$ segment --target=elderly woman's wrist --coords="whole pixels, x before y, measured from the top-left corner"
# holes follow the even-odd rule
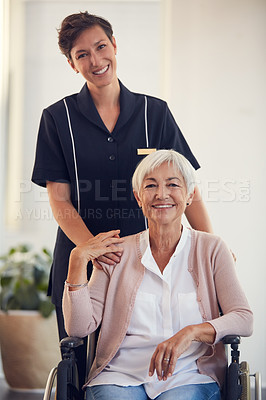
[[[69,269],[66,281],[65,282],[65,286],[72,289],[72,288],[77,289],[78,289],[85,286],[88,282],[87,277],[87,270],[83,269],[77,269],[71,268],[73,269]]]
[[[195,325],[191,325],[191,327],[193,331],[192,336],[193,334],[193,340],[195,341],[204,343],[209,344],[213,344],[214,340],[215,340],[216,332],[214,328],[211,324],[207,322],[203,322],[203,323]]]
[[[88,284],[88,280],[85,281],[87,282],[79,283],[71,283],[66,280],[65,282],[65,286],[71,291],[75,291],[83,288],[87,286]]]
[[[88,265],[87,264],[91,259],[92,258],[88,257],[88,253],[87,251],[85,255],[84,249],[82,249],[77,246],[71,251],[70,256],[70,263],[77,265],[84,264]]]

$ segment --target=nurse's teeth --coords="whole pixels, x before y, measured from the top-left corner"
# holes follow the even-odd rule
[[[108,66],[105,67],[99,71],[94,72],[94,74],[99,75],[100,75],[106,72],[108,68]]]

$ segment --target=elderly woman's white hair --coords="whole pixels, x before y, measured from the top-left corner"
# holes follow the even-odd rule
[[[188,160],[182,155],[174,150],[159,150],[154,152],[153,152],[144,158],[137,166],[132,178],[132,186],[134,191],[139,194],[140,189],[145,176],[151,172],[162,164],[166,162],[169,164],[172,163],[182,175],[184,179],[186,186],[188,196],[194,192],[195,184],[195,176],[194,169]]]

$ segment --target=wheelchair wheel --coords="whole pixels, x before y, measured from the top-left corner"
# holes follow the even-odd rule
[[[242,389],[241,400],[251,400],[250,389],[250,372],[248,363],[246,361],[242,361],[240,365],[240,382],[242,386]]]
[[[45,389],[43,400],[51,400],[56,398],[55,396],[54,398],[53,388],[55,383],[55,379],[57,374],[57,367],[56,367],[51,370],[49,375],[48,378]]]
[[[261,374],[260,372],[256,372],[254,375],[255,379],[255,400],[262,400],[262,387]]]

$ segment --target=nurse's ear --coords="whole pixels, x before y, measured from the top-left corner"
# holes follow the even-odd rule
[[[117,46],[116,41],[114,36],[112,36],[112,44],[114,48],[115,52],[115,56],[117,53]]]
[[[67,59],[68,62],[72,69],[78,74],[79,72],[75,66],[74,65],[73,61],[69,59]]]

